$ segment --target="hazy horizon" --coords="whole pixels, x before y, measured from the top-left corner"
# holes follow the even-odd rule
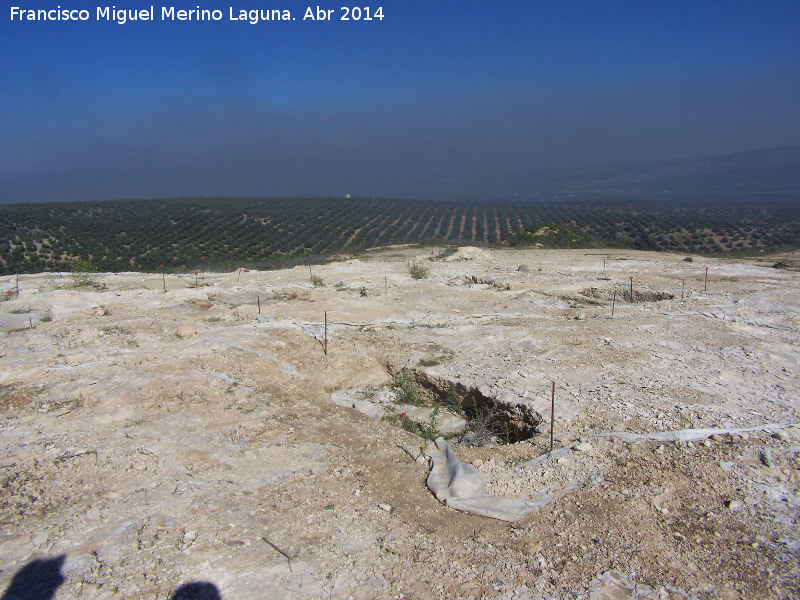
[[[155,20],[120,23],[97,19],[94,6],[89,21],[12,21],[8,11],[0,19],[3,93],[0,97],[0,202],[201,196],[367,196],[435,199],[528,197],[545,186],[540,176],[554,171],[637,166],[650,161],[675,161],[800,145],[800,35],[800,4],[785,3],[664,4],[615,3],[543,6],[515,1],[491,7],[482,2],[384,3],[382,20],[343,22],[337,5],[330,21],[302,20],[307,5],[291,2],[269,8],[288,10],[296,20],[253,23],[229,20],[229,5],[199,5],[221,11],[221,21],[204,22],[161,21],[161,5],[155,5]],[[59,4],[43,1],[23,8],[55,8]]]

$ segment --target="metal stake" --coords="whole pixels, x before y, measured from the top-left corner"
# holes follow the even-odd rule
[[[553,449],[553,443],[554,421],[554,399],[555,387],[555,383],[553,380],[552,384],[551,397],[551,413],[550,436],[550,453]]]
[[[327,311],[325,311],[324,314],[325,325],[324,326],[324,353],[327,357]]]
[[[616,294],[616,290],[613,291],[612,306],[612,311],[611,316],[613,319],[614,313],[615,302]]]
[[[708,267],[705,267],[705,278],[704,291],[707,291],[708,270]]]

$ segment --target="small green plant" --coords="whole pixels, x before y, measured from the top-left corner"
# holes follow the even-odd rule
[[[44,323],[49,322],[53,320],[51,312],[49,308],[48,308],[41,313],[40,317],[40,321]]]
[[[428,268],[422,264],[416,262],[412,262],[409,266],[409,273],[413,279],[418,279],[416,280],[427,278],[430,272]]]
[[[510,425],[508,421],[504,421],[501,436],[501,438],[505,444],[510,444],[512,440],[511,436]]]
[[[86,287],[94,284],[94,280],[93,275],[99,271],[97,269],[88,259],[78,258],[71,263],[71,276],[73,281],[74,287],[78,288],[82,287]]]
[[[691,256],[684,258],[684,262],[688,262],[690,263],[694,262],[692,257]]]
[[[421,434],[424,439],[428,441],[435,441],[440,435],[440,431],[438,426],[439,406],[435,406],[431,414],[429,424],[421,429]]]
[[[317,276],[312,276],[311,280],[314,287],[324,287],[324,281],[321,277]]]
[[[359,293],[360,297],[367,297],[368,295],[368,291],[366,287],[365,286],[361,286],[359,290]]]
[[[444,399],[445,405],[453,409],[457,410],[461,410],[461,400],[455,383],[450,383],[447,394]]]
[[[393,386],[398,390],[397,403],[402,404],[421,405],[423,400],[419,393],[418,387],[411,374],[408,370],[404,369],[396,376]]]
[[[394,426],[402,429],[411,433],[418,434],[419,430],[417,424],[406,415],[406,413],[399,414],[395,414],[383,417],[382,420]]]
[[[773,268],[778,269],[787,269],[789,268],[789,264],[788,264],[784,261],[779,261],[773,265]]]

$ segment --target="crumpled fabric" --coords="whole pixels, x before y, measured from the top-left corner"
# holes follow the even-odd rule
[[[441,437],[428,445],[424,453],[431,458],[431,470],[427,479],[427,486],[439,501],[447,506],[463,512],[510,522],[514,522],[535,511],[541,506],[540,502],[531,502],[525,499],[511,499],[501,496],[486,496],[485,491],[485,483],[477,469],[471,464],[461,462],[455,455],[448,443]]]

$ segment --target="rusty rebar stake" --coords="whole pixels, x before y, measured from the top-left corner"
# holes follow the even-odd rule
[[[554,429],[554,417],[555,419],[554,410],[554,401],[555,387],[555,383],[553,380],[552,384],[551,397],[551,412],[550,435],[550,453],[553,449]]]

